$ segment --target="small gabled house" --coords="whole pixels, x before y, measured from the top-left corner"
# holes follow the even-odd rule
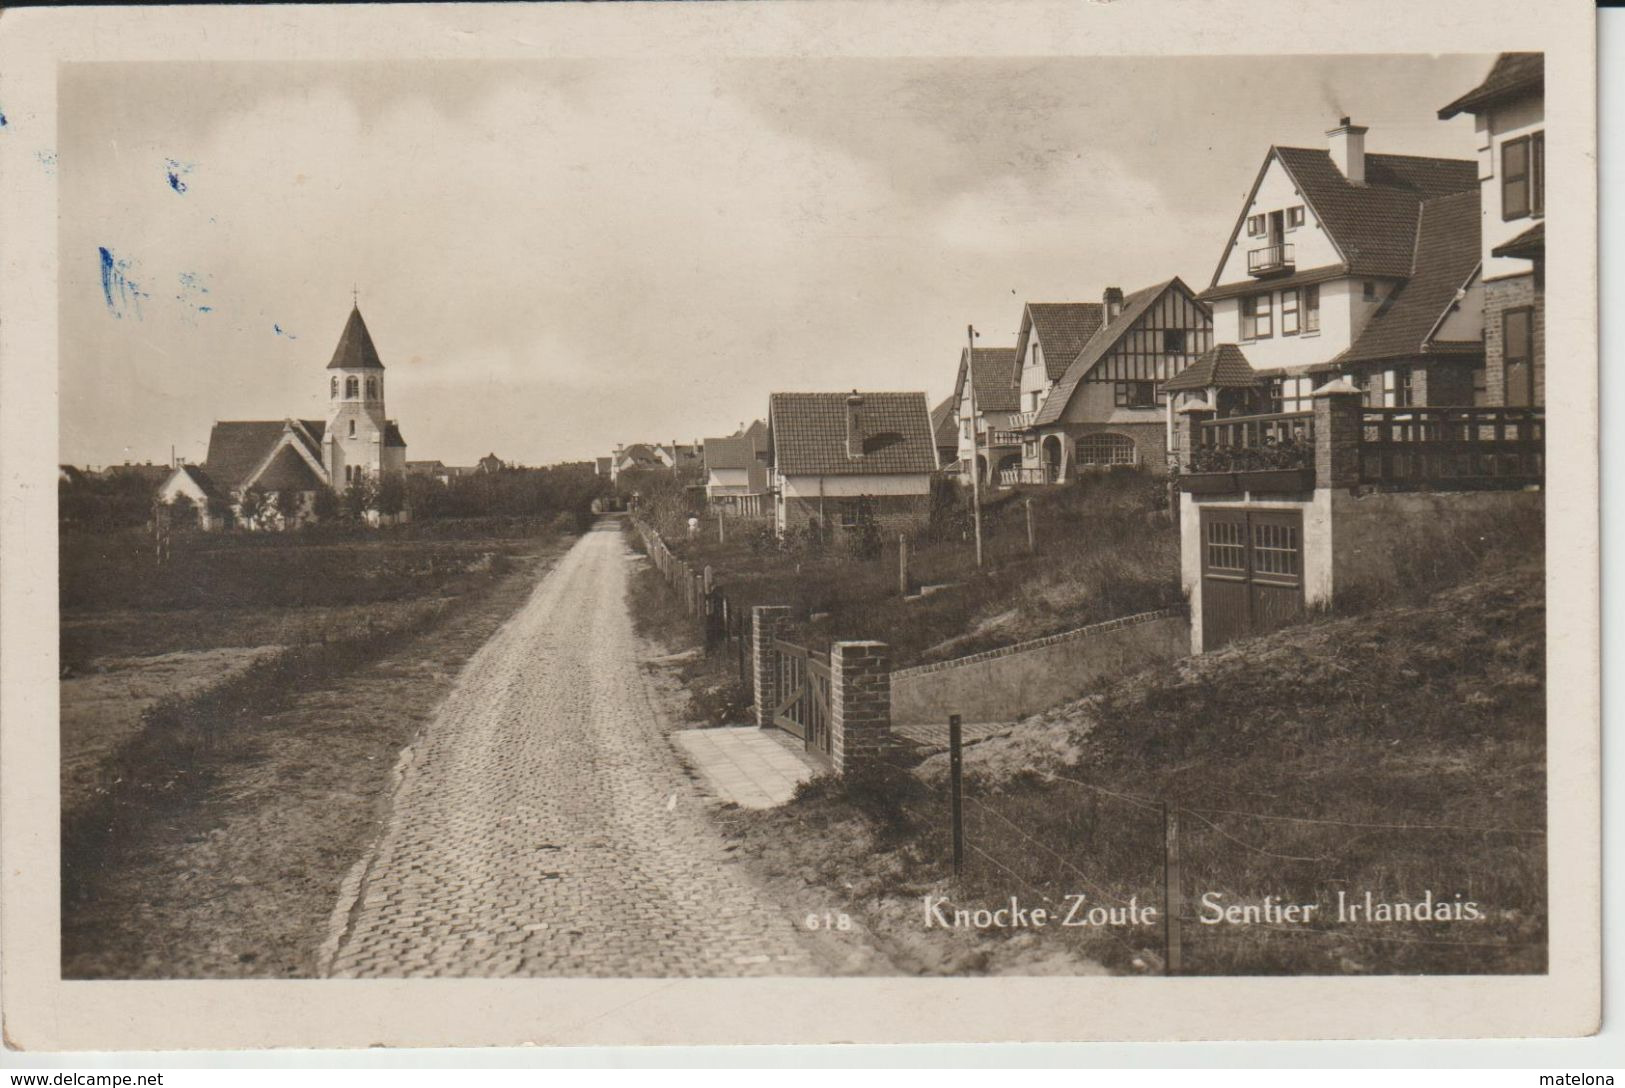
[[[978,348],[973,353],[967,348],[962,348],[955,384],[954,399],[957,405],[958,441],[955,459],[961,464],[966,483],[973,463],[984,485],[998,483],[1001,474],[1020,470],[1022,434],[1012,424],[1021,409],[1021,375],[1015,348]]]
[[[742,516],[759,516],[768,512],[768,455],[767,424],[759,419],[730,436],[706,438],[703,443],[706,472],[706,497],[712,508]]]
[[[822,539],[837,541],[850,532],[872,525],[889,532],[918,530],[929,520],[932,476],[938,463],[926,397],[923,392],[857,392],[847,393],[773,393],[769,400],[768,434],[776,532],[808,531]]]
[[[1442,121],[1470,113],[1475,121],[1481,210],[1480,252],[1485,330],[1485,373],[1478,392],[1483,403],[1513,407],[1536,406],[1544,404],[1544,55],[1539,53],[1503,53],[1497,58],[1482,83],[1437,112]]]
[[[194,506],[200,527],[206,530],[223,529],[234,501],[229,494],[220,489],[200,466],[181,463],[160,488],[157,496],[159,503],[172,504],[182,495]]]
[[[1185,369],[1212,345],[1212,314],[1183,281],[1176,277],[1126,295],[1116,288],[1107,289],[1103,306],[1108,318],[1070,362],[1033,417],[1026,431],[1035,447],[1040,474],[1029,482],[1058,482],[1072,479],[1082,472],[1122,466],[1142,466],[1158,474],[1167,471],[1171,434],[1163,408],[1163,384]]]

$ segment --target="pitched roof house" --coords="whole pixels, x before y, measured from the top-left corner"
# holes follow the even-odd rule
[[[991,482],[1001,469],[1019,465],[1021,437],[1012,424],[1020,410],[1021,373],[1015,348],[977,347],[973,353],[967,348],[961,349],[954,394],[958,430],[957,449],[954,459],[960,463],[965,480],[974,459],[984,482]]]
[[[1328,150],[1271,147],[1203,296],[1213,304],[1216,345],[1164,386],[1179,461],[1181,576],[1190,604],[1193,653],[1271,630],[1369,587],[1394,584],[1397,551],[1381,545],[1401,525],[1441,526],[1540,507],[1543,455],[1539,415],[1525,411],[1487,412],[1465,427],[1459,410],[1482,400],[1489,290],[1484,222],[1492,186],[1480,187],[1481,164],[1470,160],[1367,154],[1366,130],[1344,118],[1328,134]],[[1513,201],[1529,202],[1539,150],[1527,141],[1511,152]],[[1457,102],[1486,101],[1528,82],[1492,74],[1485,100],[1475,91]],[[1527,110],[1508,119],[1510,141],[1533,139]]]
[[[827,538],[870,524],[892,530],[916,528],[929,517],[931,478],[938,465],[934,434],[924,392],[857,392],[847,393],[773,393],[769,400],[768,435],[777,532],[807,528]]]
[[[1481,365],[1482,336],[1476,319],[1483,302],[1478,266],[1477,165],[1470,160],[1366,152],[1366,129],[1344,118],[1329,133],[1326,149],[1270,146],[1201,299],[1213,306],[1215,342],[1239,345],[1262,379],[1277,410],[1306,410],[1313,390],[1338,373],[1362,389],[1371,404],[1471,403],[1474,369]]]
[[[1028,415],[1021,469],[1001,476],[1001,482],[1051,483],[1073,478],[1079,471],[1116,466],[1143,465],[1158,473],[1167,469],[1168,425],[1161,412],[1162,386],[1211,345],[1212,323],[1209,310],[1180,278],[1175,277],[1126,294],[1114,287],[1103,292],[1102,312],[1107,319],[1067,362],[1037,408]]]
[[[1035,412],[1047,393],[1082,348],[1109,319],[1107,311],[1111,305],[1121,303],[1120,291],[1116,298],[1107,297],[1101,302],[1026,303],[1015,346],[1020,371],[1018,411]]]
[[[755,515],[763,512],[768,488],[768,453],[767,424],[758,419],[748,427],[742,427],[731,436],[706,438],[703,443],[706,472],[706,496],[713,505],[743,515]]]

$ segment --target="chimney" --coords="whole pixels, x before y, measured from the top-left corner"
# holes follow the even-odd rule
[[[860,410],[863,404],[863,398],[855,389],[846,399],[846,441],[848,457],[856,459],[863,456],[863,437]]]
[[[1334,163],[1351,184],[1365,185],[1365,162],[1364,137],[1368,129],[1364,126],[1353,125],[1349,116],[1342,116],[1337,127],[1327,132],[1330,154]]]
[[[1118,287],[1113,286],[1105,289],[1102,298],[1106,321],[1111,321],[1121,314],[1124,296],[1122,290]]]

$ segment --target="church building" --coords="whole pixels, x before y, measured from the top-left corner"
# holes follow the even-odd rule
[[[326,487],[342,494],[353,483],[406,472],[406,444],[396,423],[385,415],[384,367],[357,306],[351,312],[327,369],[327,420],[218,421],[212,429],[205,464],[179,466],[160,489],[160,501],[169,502],[184,494],[196,504],[203,527],[223,528],[227,514],[254,527],[288,527],[312,516],[316,493]],[[267,502],[243,504],[250,490],[274,497]]]

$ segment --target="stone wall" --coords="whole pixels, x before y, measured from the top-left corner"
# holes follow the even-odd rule
[[[891,674],[891,718],[894,723],[945,722],[949,714],[958,713],[966,722],[1011,721],[1079,696],[1099,677],[1123,674],[1189,654],[1188,621],[1182,609],[1166,609],[1111,621],[954,660],[905,669]]]

